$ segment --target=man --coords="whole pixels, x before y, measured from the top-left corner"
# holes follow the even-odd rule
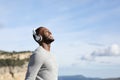
[[[25,80],[58,80],[58,70],[55,58],[54,57],[50,52],[50,46],[53,41],[54,41],[54,37],[53,39],[52,34],[47,28],[43,27],[41,27],[37,28],[37,29],[33,31],[33,37],[35,41],[39,44],[39,47],[34,51],[33,52],[33,53],[30,58],[29,64],[28,65],[28,69],[27,71]]]

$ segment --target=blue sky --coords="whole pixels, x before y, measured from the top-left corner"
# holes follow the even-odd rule
[[[51,30],[55,39],[55,43],[52,43],[52,47],[51,49],[53,53],[56,57],[59,65],[59,75],[78,75],[80,74],[89,77],[103,77],[101,78],[110,77],[120,77],[120,1],[118,0],[58,0],[16,0],[0,0],[0,50],[13,51],[13,50],[17,51],[26,50],[33,50],[37,47],[38,47],[37,43],[33,40],[32,35],[32,29],[40,26],[44,26]]]

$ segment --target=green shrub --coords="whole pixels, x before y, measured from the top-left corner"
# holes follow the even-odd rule
[[[0,67],[5,67],[9,66],[13,67],[18,66],[22,66],[26,63],[24,62],[28,62],[29,60],[29,58],[27,58],[20,60],[21,59],[14,60],[16,59],[0,59]]]

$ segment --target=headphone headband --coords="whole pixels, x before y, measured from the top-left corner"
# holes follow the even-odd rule
[[[36,32],[34,27],[33,31],[33,35],[36,35]]]

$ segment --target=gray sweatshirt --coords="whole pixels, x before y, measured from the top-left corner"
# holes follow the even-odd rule
[[[58,67],[56,63],[55,57],[49,52],[45,50],[42,46],[39,46],[33,53],[30,58],[30,60],[28,66],[28,70],[27,71],[25,80],[58,80]]]

